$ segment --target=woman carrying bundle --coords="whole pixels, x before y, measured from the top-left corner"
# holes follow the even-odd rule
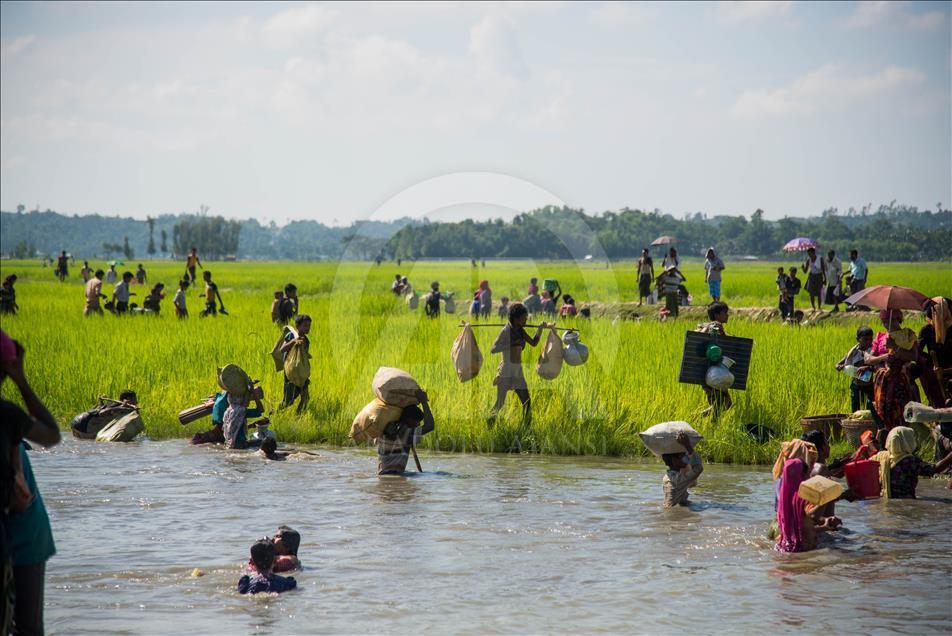
[[[522,366],[522,352],[526,345],[537,346],[543,330],[549,326],[544,322],[539,325],[534,338],[524,330],[528,320],[528,311],[522,303],[515,303],[510,306],[508,323],[503,327],[493,344],[491,352],[503,354],[493,383],[497,389],[497,398],[487,422],[490,427],[494,424],[499,412],[504,405],[509,390],[515,392],[523,407],[523,425],[527,426],[531,425],[531,401]]]

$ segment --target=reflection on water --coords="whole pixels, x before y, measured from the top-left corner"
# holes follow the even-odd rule
[[[48,564],[47,625],[51,633],[105,632],[383,632],[432,631],[440,633],[715,631],[725,627],[742,632],[812,630],[947,633],[952,629],[952,537],[949,526],[952,498],[939,481],[920,481],[920,501],[868,501],[837,506],[847,528],[807,555],[778,555],[764,535],[774,507],[769,469],[707,466],[687,508],[662,510],[661,466],[616,460],[510,456],[424,455],[424,475],[379,479],[375,475],[376,457],[369,452],[327,451],[285,462],[269,462],[252,453],[189,446],[181,441],[98,444],[69,440],[52,451],[34,453],[33,464],[53,520],[58,553]],[[254,539],[273,532],[280,523],[301,530],[303,571],[294,574],[301,589],[278,597],[243,598],[233,590]],[[194,567],[206,575],[192,578]]]

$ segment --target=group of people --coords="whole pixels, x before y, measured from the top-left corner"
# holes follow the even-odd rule
[[[586,308],[579,309],[574,298],[570,295],[563,293],[558,281],[552,280],[547,288],[539,290],[538,278],[532,277],[529,281],[525,298],[521,303],[512,303],[508,296],[501,296],[494,312],[493,293],[488,280],[482,280],[473,294],[468,309],[468,315],[475,320],[487,319],[493,316],[504,320],[508,318],[511,308],[518,304],[524,306],[531,315],[541,315],[548,318],[563,317],[590,317],[590,310]],[[452,294],[441,293],[439,281],[433,281],[430,286],[430,291],[423,298],[425,315],[433,319],[440,316],[442,302],[446,308],[447,313],[455,313],[455,304]],[[391,287],[395,294],[405,294],[407,289],[413,290],[405,278],[398,275]],[[557,305],[561,298],[563,304]]]
[[[814,246],[807,249],[807,256],[800,267],[806,278],[804,288],[809,296],[811,309],[820,310],[824,304],[833,306],[833,312],[838,312],[840,304],[849,296],[865,288],[869,270],[865,260],[859,256],[858,250],[852,249],[849,253],[849,271],[844,272],[842,260],[836,256],[835,250],[830,249],[825,257],[818,257]],[[793,314],[793,298],[799,293],[800,285],[796,278],[795,268],[791,268],[790,278],[795,287],[789,284],[782,286],[783,272],[778,270],[778,288],[781,298],[781,313],[786,309],[789,314]]]
[[[676,248],[671,247],[662,259],[661,273],[655,276],[654,263],[648,248],[644,248],[636,264],[636,272],[638,283],[639,307],[647,300],[651,304],[658,298],[664,298],[665,305],[661,312],[662,317],[678,317],[679,307],[690,305],[693,299],[686,286],[687,278],[680,270],[681,260]],[[705,279],[712,302],[721,301],[721,291],[722,273],[726,267],[722,259],[718,256],[713,246],[706,251],[704,265]]]

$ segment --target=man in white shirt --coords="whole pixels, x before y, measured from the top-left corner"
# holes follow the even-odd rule
[[[112,299],[115,303],[115,310],[117,314],[122,314],[128,312],[129,306],[129,299],[131,295],[135,295],[129,290],[129,284],[134,277],[131,272],[124,272],[122,276],[121,282],[117,283],[114,288]]]
[[[834,305],[833,312],[838,312],[841,297],[840,290],[842,271],[842,262],[835,254],[835,250],[828,250],[827,258],[823,260],[824,275],[826,286],[825,303]]]

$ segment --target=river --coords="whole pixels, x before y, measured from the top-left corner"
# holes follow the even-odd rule
[[[53,522],[58,553],[48,564],[46,619],[48,633],[434,633],[591,632],[688,633],[793,631],[948,633],[952,627],[952,494],[937,480],[921,480],[919,501],[841,503],[837,509],[847,529],[822,549],[801,556],[773,552],[763,534],[774,509],[769,469],[708,465],[687,509],[662,510],[661,465],[605,458],[423,454],[424,475],[378,480],[372,453],[318,448],[319,456],[272,463],[247,452],[190,446],[181,441],[99,444],[68,439],[52,450],[30,455]],[[243,597],[234,590],[254,539],[274,532],[282,523],[302,532],[300,589],[280,596]]]

